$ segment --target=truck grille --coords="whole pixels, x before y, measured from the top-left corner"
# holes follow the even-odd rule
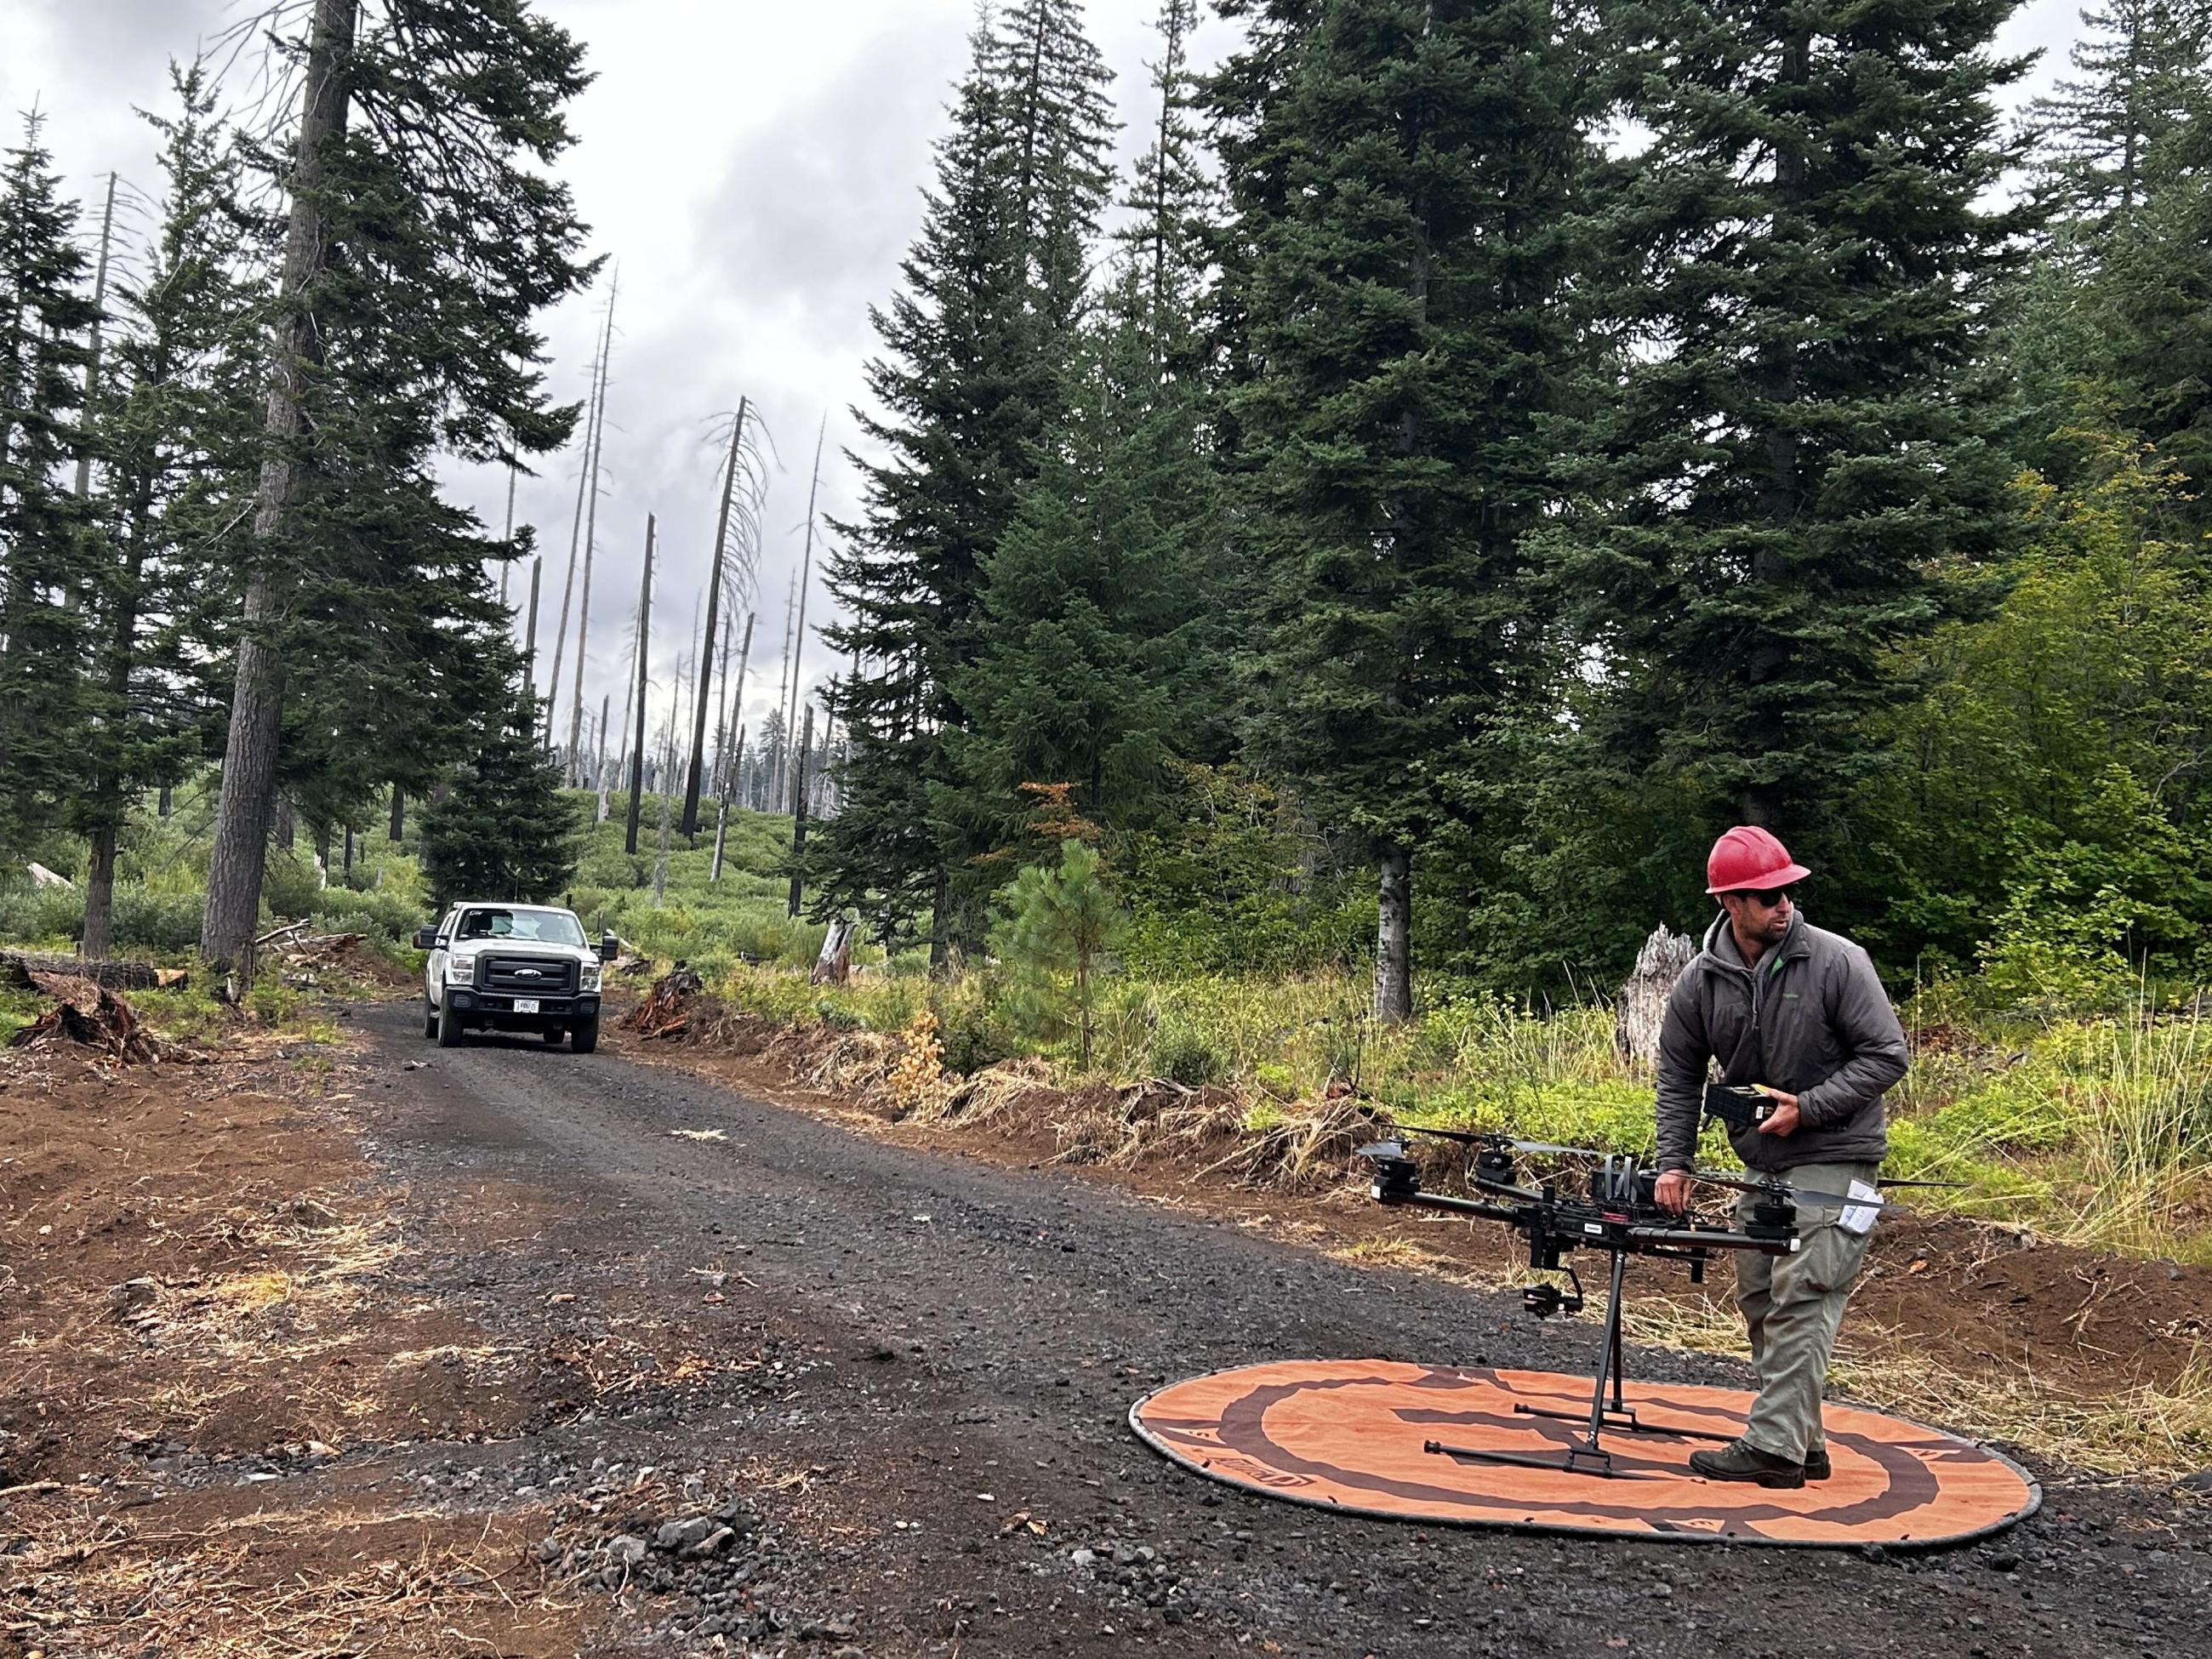
[[[572,960],[487,955],[479,962],[477,982],[480,990],[526,996],[568,996],[575,991],[577,964]]]

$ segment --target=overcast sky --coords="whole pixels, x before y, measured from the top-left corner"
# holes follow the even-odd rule
[[[840,447],[858,439],[848,406],[864,395],[861,367],[875,346],[866,309],[893,292],[898,261],[914,234],[951,82],[964,66],[974,0],[815,0],[796,6],[752,0],[544,0],[544,9],[581,38],[597,80],[572,111],[579,143],[563,165],[597,247],[622,265],[584,693],[589,712],[610,692],[619,720],[647,512],[658,514],[659,555],[652,672],[665,688],[690,641],[714,526],[712,419],[750,396],[781,459],[770,484],[748,708],[755,720],[774,705],[789,580],[798,567],[814,433],[828,414],[822,514],[846,518],[856,509],[854,478]],[[47,142],[95,234],[99,196],[110,169],[151,192],[157,184],[153,138],[131,106],[167,111],[165,64],[213,40],[244,9],[229,0],[0,0],[0,107],[46,112]],[[1091,33],[1119,79],[1126,155],[1140,149],[1156,0],[1089,0]],[[518,490],[518,519],[538,526],[547,596],[539,634],[543,685],[576,500],[575,458],[549,459]],[[2076,0],[2028,0],[2000,38],[2005,51],[2046,50],[2019,100],[2046,84],[2077,29]],[[556,393],[581,398],[604,285],[547,319]],[[453,477],[451,488],[496,531],[506,511],[504,473]],[[1202,58],[1224,50],[1231,33],[1209,18],[1196,45]],[[817,641],[803,658],[809,684],[837,667]],[[573,671],[564,665],[556,730],[565,736]],[[808,615],[810,634],[826,603],[817,584]]]

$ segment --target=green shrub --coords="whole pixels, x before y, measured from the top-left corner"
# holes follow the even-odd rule
[[[1153,1073],[1188,1087],[1200,1088],[1221,1080],[1226,1073],[1226,1061],[1203,1031],[1177,1020],[1164,1024],[1155,1037],[1151,1052],[1151,1064]]]

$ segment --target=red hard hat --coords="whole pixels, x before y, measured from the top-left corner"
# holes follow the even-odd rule
[[[1715,843],[1708,858],[1708,894],[1750,890],[1771,890],[1804,879],[1812,872],[1792,860],[1786,848],[1771,833],[1754,826],[1738,826],[1727,830]]]

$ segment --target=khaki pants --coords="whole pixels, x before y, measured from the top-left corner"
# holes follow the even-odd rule
[[[1737,1291],[1760,1388],[1742,1438],[1760,1451],[1798,1462],[1826,1444],[1820,1410],[1824,1385],[1849,1295],[1872,1235],[1852,1235],[1835,1224],[1843,1206],[1807,1200],[1797,1202],[1801,1249],[1787,1256],[1742,1252],[1737,1255]],[[1784,1178],[1797,1188],[1841,1194],[1848,1193],[1853,1179],[1874,1183],[1879,1169],[1872,1164],[1813,1164],[1785,1170]],[[1739,1225],[1749,1219],[1755,1199],[1746,1194],[1738,1205]]]

